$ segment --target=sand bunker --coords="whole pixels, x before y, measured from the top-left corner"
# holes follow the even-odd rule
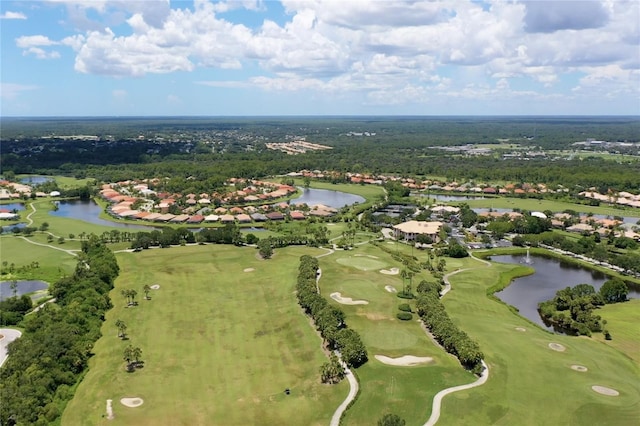
[[[395,268],[395,267],[388,270],[386,269],[381,269],[379,272],[386,275],[395,275],[399,274],[399,268]]]
[[[149,287],[153,290],[156,290],[160,289],[160,285],[156,284],[152,285]]]
[[[387,244],[391,244],[391,245],[395,244],[395,243],[391,241],[387,241]]]
[[[381,362],[388,365],[399,366],[412,366],[424,364],[432,362],[434,358],[428,357],[420,357],[409,355],[402,356],[397,358],[393,358],[382,355],[375,355],[376,359]]]
[[[253,268],[246,268],[245,267],[244,272],[252,272],[256,270]]]
[[[128,407],[133,408],[141,406],[144,402],[142,398],[135,397],[133,398],[123,398],[119,401],[125,406]]]
[[[570,368],[576,371],[581,372],[586,372],[588,371],[587,367],[580,365],[571,365]]]
[[[114,419],[114,417],[112,405],[112,400],[110,399],[109,398],[106,402],[106,409],[107,419],[110,420]]]
[[[526,328],[522,327],[515,327],[515,330],[521,332],[526,332]]]
[[[354,257],[366,257],[374,259],[379,259],[379,257],[373,255],[359,254],[355,254]]]
[[[390,285],[386,285],[388,286],[385,286],[385,290],[390,293],[397,293],[397,292],[396,288]]]
[[[369,303],[368,301],[364,300],[353,300],[352,298],[346,297],[342,297],[340,292],[335,292],[330,294],[330,297],[339,303],[347,305],[364,305]]]
[[[620,394],[617,390],[601,386],[595,385],[591,387],[593,391],[594,391],[600,394],[608,396],[617,396]]]
[[[563,352],[567,349],[562,345],[557,343],[549,343],[548,346],[551,349],[555,351],[562,352]]]

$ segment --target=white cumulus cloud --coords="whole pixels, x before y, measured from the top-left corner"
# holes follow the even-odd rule
[[[20,12],[7,11],[0,15],[0,19],[7,20],[25,20],[28,18],[27,17],[24,13]]]

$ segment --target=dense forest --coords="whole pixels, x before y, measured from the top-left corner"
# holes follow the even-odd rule
[[[26,316],[21,324],[25,331],[22,337],[8,346],[9,356],[0,373],[0,425],[49,425],[58,418],[67,403],[73,396],[74,388],[87,367],[94,343],[101,335],[100,328],[104,319],[104,313],[112,306],[108,294],[119,271],[115,256],[98,237],[93,236],[82,242],[82,251],[74,274],[54,283],[51,293],[57,300],[55,304],[46,304],[36,312]]]
[[[577,189],[590,187],[634,191],[640,186],[640,163],[637,158],[640,136],[640,119],[625,117],[428,118],[410,117],[390,118],[346,118],[200,119],[196,118],[103,120],[3,119],[0,164],[3,173],[19,173],[66,174],[106,181],[167,176],[178,181],[189,178],[208,190],[230,177],[256,178],[305,169],[410,176],[440,176],[452,180],[487,182],[501,181],[558,184]],[[530,157],[506,158],[502,155],[515,147],[540,153],[546,150],[573,149],[571,144],[588,139],[628,142],[623,147],[636,156],[623,163],[598,156],[556,158],[552,154]],[[294,156],[266,149],[265,142],[293,140],[298,138],[325,144],[334,148]],[[466,151],[434,149],[445,146],[462,146],[466,144],[492,144],[491,152],[485,155],[470,155]],[[510,141],[503,147],[498,141]]]

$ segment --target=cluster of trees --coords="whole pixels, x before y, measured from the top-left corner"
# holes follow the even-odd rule
[[[319,264],[317,259],[304,254],[300,259],[299,271],[296,288],[299,303],[305,312],[311,316],[327,347],[331,350],[339,350],[345,363],[352,367],[358,367],[367,362],[368,358],[366,349],[359,335],[356,331],[349,329],[344,321],[345,317],[343,311],[331,305],[318,292],[316,281]]]
[[[506,214],[502,217],[487,223],[486,230],[492,232],[495,238],[503,238],[505,234],[509,233],[528,234],[539,234],[551,229],[551,221],[548,219],[544,219],[534,216],[528,215],[512,220]]]
[[[554,329],[570,334],[591,336],[592,332],[603,332],[608,339],[612,338],[608,331],[603,329],[603,322],[601,316],[594,313],[597,308],[607,303],[625,302],[629,290],[622,280],[612,279],[605,282],[598,293],[593,286],[586,284],[580,284],[572,288],[568,287],[558,291],[553,299],[539,303],[538,310],[544,322],[549,325],[553,325]]]
[[[0,325],[5,326],[15,325],[20,323],[24,317],[24,315],[32,309],[33,305],[30,296],[24,295],[17,297],[15,295],[4,300],[0,301]]]
[[[416,303],[416,310],[421,319],[437,341],[443,346],[446,351],[455,355],[463,366],[477,374],[481,373],[483,368],[481,363],[484,356],[480,350],[479,345],[464,332],[458,328],[448,315],[443,305],[440,300],[440,285],[425,281],[421,281],[417,288],[418,295]]]
[[[147,249],[152,246],[165,248],[170,246],[196,242],[196,236],[192,232],[185,228],[177,228],[165,227],[161,230],[156,230],[149,232],[139,232],[134,235],[131,244],[131,249]]]
[[[108,294],[119,271],[115,256],[96,236],[90,236],[88,240],[82,242],[82,249],[74,274],[53,284],[52,293],[57,299],[56,304],[48,304],[34,314],[26,316],[21,325],[24,329],[22,337],[11,343],[8,348],[9,356],[0,372],[0,424],[6,425],[17,424],[46,425],[54,423],[73,394],[73,390],[83,373],[92,354],[93,343],[100,337],[100,327],[104,319],[104,313],[112,306]]]

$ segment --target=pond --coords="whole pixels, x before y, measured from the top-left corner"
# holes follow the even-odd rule
[[[31,293],[40,290],[44,290],[49,287],[47,283],[42,281],[36,280],[21,280],[16,282],[17,286],[16,291],[16,296],[20,297],[21,295]],[[14,292],[11,288],[12,281],[4,281],[0,283],[0,301],[4,300],[7,298],[14,296]]]
[[[32,185],[36,185],[51,181],[55,180],[51,177],[47,176],[40,176],[34,175],[32,176],[27,176],[20,179],[19,182],[23,184]]]
[[[3,226],[1,227],[1,231],[0,233],[10,233],[12,232],[14,228],[16,228],[20,229],[26,227],[26,223],[17,223],[15,224]]]
[[[537,310],[537,304],[553,298],[558,290],[584,283],[592,285],[597,291],[608,278],[605,274],[554,258],[549,258],[541,256],[531,255],[531,265],[535,270],[534,274],[524,277],[517,278],[505,289],[495,294],[498,298],[508,304],[518,308],[520,314],[545,329],[553,332],[553,327],[546,326],[542,320]],[[522,264],[526,260],[526,255],[501,255],[499,256],[491,256],[492,261],[515,264]],[[630,289],[628,298],[640,298],[640,289],[635,287]]]
[[[58,201],[58,209],[49,212],[50,215],[58,217],[71,218],[99,225],[103,225],[113,227],[135,229],[152,231],[158,229],[151,226],[136,225],[106,220],[99,217],[100,213],[102,212],[102,208],[93,200],[73,200],[69,201]]]
[[[341,208],[347,205],[351,205],[357,203],[362,203],[366,200],[358,195],[337,191],[331,190],[315,189],[311,188],[305,189],[299,188],[303,190],[303,193],[300,197],[290,200],[290,204],[296,204],[305,203],[310,206],[321,204],[331,207],[337,208]]]
[[[4,210],[5,209],[11,211],[17,210],[15,211],[24,210],[26,206],[22,203],[10,203],[8,204],[0,204],[0,210]]]

